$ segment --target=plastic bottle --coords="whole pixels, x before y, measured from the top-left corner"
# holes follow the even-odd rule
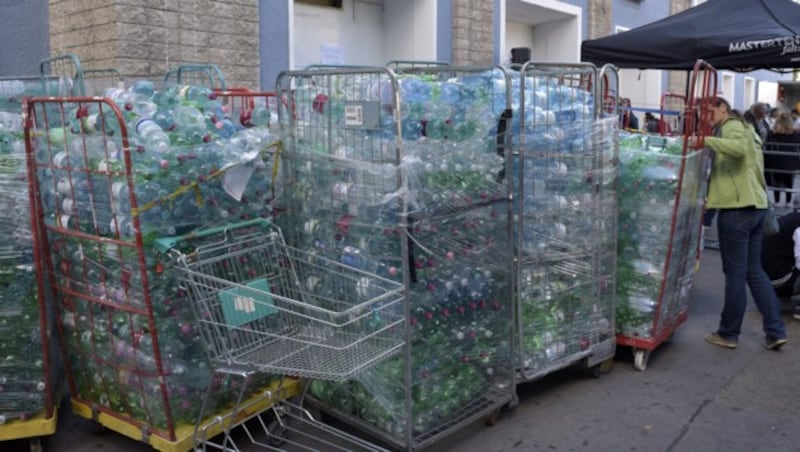
[[[0,111],[0,131],[9,132],[22,132],[22,117],[20,114],[11,112],[4,111]]]
[[[176,130],[176,144],[198,144],[210,141],[206,124],[205,117],[201,111],[194,107],[185,105],[179,105],[174,108],[172,113]]]
[[[271,112],[267,106],[256,106],[252,111],[246,121],[242,121],[242,125],[249,127],[269,127],[273,119]]]
[[[164,153],[169,149],[170,143],[170,139],[166,132],[151,118],[142,118],[137,120],[134,127],[138,136],[144,144],[147,150],[155,151],[159,153]]]

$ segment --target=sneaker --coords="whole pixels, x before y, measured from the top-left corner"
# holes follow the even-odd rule
[[[771,339],[767,338],[764,347],[768,349],[768,350],[772,350],[776,351],[780,349],[781,347],[787,343],[787,339],[783,338],[777,339]]]
[[[722,347],[732,349],[736,349],[738,346],[738,341],[734,339],[731,339],[720,336],[717,332],[711,334],[705,338],[706,342]]]
[[[792,319],[800,320],[800,306],[796,306],[794,309],[792,317],[794,318]]]

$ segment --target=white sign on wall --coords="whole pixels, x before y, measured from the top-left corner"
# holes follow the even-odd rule
[[[343,50],[340,45],[336,44],[328,43],[323,43],[320,47],[320,63],[327,65],[344,65],[344,59]]]

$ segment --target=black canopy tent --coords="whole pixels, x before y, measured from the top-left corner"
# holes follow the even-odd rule
[[[680,70],[691,70],[698,59],[704,60],[716,68],[744,72],[759,69],[777,69],[800,68],[800,5],[790,0],[710,0],[700,5],[680,13],[622,33],[582,42],[581,60],[599,65],[609,63],[621,68]]]

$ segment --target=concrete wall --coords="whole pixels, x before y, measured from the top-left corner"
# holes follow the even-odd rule
[[[588,35],[587,39],[592,39],[610,35],[613,31],[612,0],[589,0],[588,7]]]
[[[687,93],[688,74],[683,71],[668,71],[666,91],[673,93]],[[691,7],[691,0],[670,0],[669,10],[670,16],[686,10]]]
[[[128,79],[160,80],[167,71],[183,64],[217,64],[223,72],[228,86],[258,87],[260,62],[259,47],[259,6],[257,0],[187,0],[175,1],[151,0],[50,0],[50,47],[52,53],[71,53],[77,55],[85,68],[116,68]]]
[[[22,1],[0,1],[0,40],[3,44],[0,48],[0,77],[34,76],[39,74],[39,65],[41,61],[49,56],[48,0],[26,0]]]
[[[384,18],[383,22],[385,38],[384,45],[385,60],[417,60],[432,61],[437,59],[437,2],[433,0],[416,0],[412,2],[405,0],[384,0]]]
[[[291,19],[292,15],[291,0],[278,1],[274,0],[259,0],[260,33],[258,39],[260,45],[259,54],[261,63],[260,80],[260,89],[271,91],[275,89],[277,75],[283,70],[288,69],[291,65],[291,51],[290,44],[293,31]]]
[[[494,63],[494,34],[493,30],[494,12],[494,0],[453,0],[453,65],[490,65]]]

